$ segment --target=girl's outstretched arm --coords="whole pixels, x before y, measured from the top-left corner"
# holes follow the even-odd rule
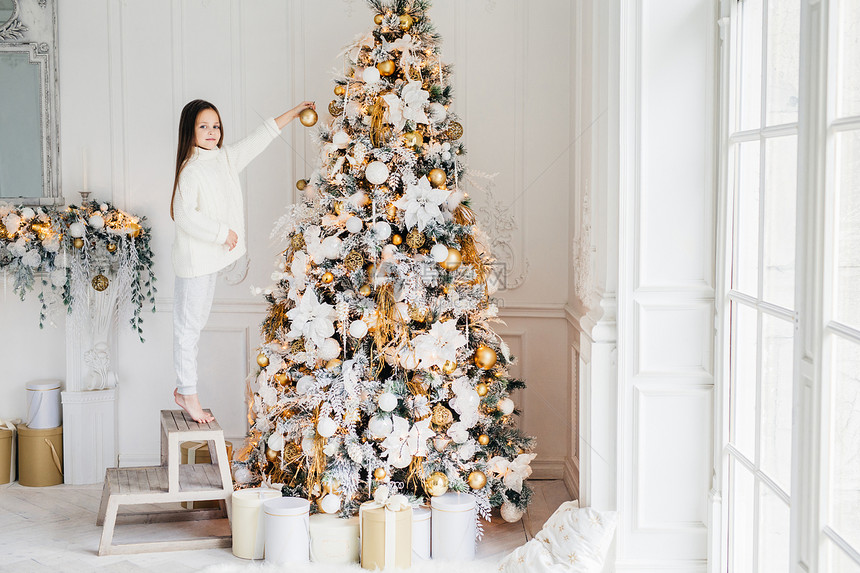
[[[294,108],[275,118],[275,122],[280,130],[295,119],[301,111],[308,108],[315,109],[315,102],[311,101],[305,101]]]
[[[256,157],[280,134],[280,130],[295,118],[303,110],[307,108],[314,108],[314,102],[306,101],[278,117],[265,120],[263,124],[247,137],[237,142],[224,147],[231,162],[237,171],[241,171]]]

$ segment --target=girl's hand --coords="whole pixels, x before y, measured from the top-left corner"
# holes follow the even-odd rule
[[[236,246],[238,242],[238,236],[234,230],[230,229],[228,233],[228,237],[224,243],[225,246],[227,246],[229,251],[232,251]]]
[[[305,109],[315,109],[315,102],[311,101],[305,101],[275,119],[278,128],[281,129],[298,117],[299,113]]]

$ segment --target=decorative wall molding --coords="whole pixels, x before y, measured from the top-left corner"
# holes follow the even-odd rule
[[[590,188],[586,182],[581,201],[581,207],[579,217],[579,232],[572,243],[572,254],[574,293],[578,297],[585,307],[589,307],[594,289],[595,255],[596,250],[592,242],[592,225]]]
[[[247,275],[250,263],[250,259],[247,253],[245,253],[241,257],[219,272],[219,276],[223,278],[227,284],[233,285],[237,285],[244,281]],[[246,217],[247,215],[247,206],[246,208]]]
[[[484,204],[477,209],[479,216],[479,226],[486,234],[490,242],[490,250],[496,260],[496,264],[504,265],[505,278],[502,290],[513,290],[520,287],[525,283],[529,270],[529,260],[522,256],[522,271],[518,274],[513,270],[519,267],[517,254],[512,244],[515,234],[519,228],[516,215],[512,205],[504,205],[494,195],[492,191],[493,183],[491,182],[485,190],[486,194]]]

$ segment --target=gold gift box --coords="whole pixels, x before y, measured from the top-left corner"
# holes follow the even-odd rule
[[[42,429],[30,429],[26,424],[19,424],[17,428],[18,438],[18,473],[19,483],[24,486],[39,487],[55,485],[63,483],[63,443],[62,426],[56,428]]]
[[[361,566],[365,569],[386,569],[386,543],[386,511],[392,518],[393,524],[394,562],[387,565],[399,568],[411,568],[412,546],[412,523],[413,513],[411,507],[397,512],[392,512],[383,507],[369,507],[375,502],[366,502],[361,509]]]

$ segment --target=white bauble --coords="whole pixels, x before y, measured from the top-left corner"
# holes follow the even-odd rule
[[[315,377],[308,375],[303,376],[297,381],[296,388],[297,393],[301,394],[305,394],[308,392],[315,382]]]
[[[450,151],[443,151],[441,155],[441,156],[444,161],[448,161],[450,160],[452,156]]]
[[[26,207],[21,210],[21,218],[25,220],[29,220],[35,217],[35,212],[32,208],[28,207]]]
[[[85,234],[85,229],[84,225],[78,222],[74,222],[69,227],[69,235],[75,238],[82,238]]]
[[[389,174],[389,170],[386,164],[381,161],[374,161],[367,165],[365,172],[365,177],[367,181],[374,185],[380,185],[387,181]]]
[[[379,70],[375,66],[371,66],[364,69],[362,76],[363,80],[367,83],[373,83],[379,81],[381,77]]]
[[[336,259],[340,258],[340,254],[342,243],[341,239],[335,236],[329,236],[322,241],[321,246],[324,256],[329,259]]]
[[[100,229],[105,226],[105,222],[103,217],[99,214],[95,214],[90,217],[88,221],[88,225],[96,229]]]
[[[465,410],[476,409],[480,403],[481,399],[478,393],[472,389],[461,393],[457,395],[457,403],[460,408]]]
[[[328,417],[323,417],[318,420],[317,425],[317,433],[321,436],[327,438],[331,437],[337,432],[338,426],[336,422],[332,419]]]
[[[322,359],[327,361],[338,357],[341,350],[339,343],[333,338],[326,338],[320,347],[319,347],[317,356]]]
[[[363,224],[362,219],[356,216],[352,216],[347,219],[345,224],[346,228],[349,232],[354,234],[359,232],[363,229]]]
[[[349,135],[345,131],[341,130],[333,134],[332,139],[333,144],[340,149],[346,148],[350,140]]]
[[[301,442],[301,448],[305,455],[312,457],[314,456],[314,440],[313,436],[305,436]]]
[[[368,332],[368,328],[367,324],[362,320],[356,320],[351,323],[349,327],[349,333],[351,337],[357,338],[361,338],[365,336]]]
[[[385,412],[389,412],[396,408],[398,401],[398,397],[394,394],[389,392],[385,392],[380,394],[377,401],[379,409]]]
[[[371,434],[375,438],[384,438],[391,434],[393,428],[393,424],[391,419],[387,417],[380,418],[376,417],[371,419],[368,428]]]
[[[443,105],[437,102],[434,102],[428,105],[428,115],[432,123],[439,123],[443,121],[447,116],[447,111]]]
[[[444,261],[448,258],[449,251],[447,246],[442,244],[437,244],[432,247],[430,253],[431,256],[436,263],[440,263]]]
[[[416,356],[414,351],[408,351],[401,354],[400,359],[400,363],[402,367],[408,370],[413,370],[417,368],[419,360]]]
[[[334,494],[328,494],[319,502],[319,507],[322,512],[328,514],[333,514],[339,511],[341,504],[341,500],[339,496]]]
[[[283,450],[285,443],[283,435],[279,433],[274,433],[269,436],[267,441],[267,445],[270,449],[274,450],[279,451]]]
[[[395,304],[394,313],[396,318],[403,322],[409,322],[409,308],[407,303],[403,302],[399,302]]]
[[[380,240],[384,240],[388,239],[391,235],[391,227],[389,223],[385,221],[379,221],[374,224],[374,231],[376,235]]]
[[[504,415],[508,415],[512,413],[515,407],[514,402],[508,398],[504,398],[498,401],[497,407],[500,412]]]
[[[501,506],[500,510],[501,516],[505,521],[512,523],[519,521],[523,517],[524,513],[523,511],[519,509],[512,503],[506,500]]]
[[[445,202],[446,208],[450,211],[454,211],[461,203],[465,197],[465,193],[459,190],[455,190],[450,193]]]
[[[251,471],[245,467],[239,467],[233,472],[233,476],[235,480],[238,484],[245,484],[249,483],[253,479],[253,475]]]
[[[381,255],[381,260],[386,260],[392,257],[398,250],[397,246],[391,244],[387,244],[383,249]]]

